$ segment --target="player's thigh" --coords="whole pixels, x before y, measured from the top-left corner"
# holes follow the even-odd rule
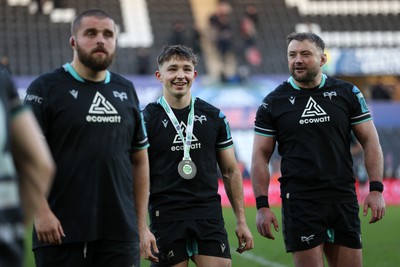
[[[334,213],[336,214],[333,220],[330,221],[331,238],[329,241],[337,245],[346,247],[354,249],[362,249],[361,234],[361,224],[359,216],[359,206],[357,202],[352,203],[340,203],[335,205]]]
[[[230,259],[231,258],[229,242],[228,237],[223,220],[198,220],[193,223],[192,229],[195,233],[194,241],[196,244],[195,246],[197,251],[193,254],[199,255]]]
[[[324,251],[328,262],[330,267],[362,267],[362,249],[351,248],[331,243],[326,243],[324,246]]]
[[[185,260],[185,261],[179,263],[171,266],[169,267],[188,267],[189,263],[189,260]]]
[[[188,254],[187,245],[187,240],[178,240],[174,242],[161,247],[159,247],[159,253],[154,254],[158,257],[159,262],[151,262],[150,265],[152,267],[187,267],[190,257]]]
[[[311,266],[316,267],[324,267],[323,248],[323,244],[320,245],[310,249],[300,251],[296,251],[292,253],[293,258],[295,267],[307,267]]]
[[[157,244],[159,252],[155,255],[158,257],[159,261],[158,263],[151,263],[151,267],[161,267],[170,266],[183,267],[187,266],[190,255],[188,254],[187,245],[189,238],[187,231],[187,221],[171,221],[173,222],[155,223],[151,223],[151,231],[155,236],[157,240]]]
[[[87,266],[88,259],[85,258],[84,249],[84,243],[76,243],[72,244],[66,244],[54,246],[50,246],[42,247],[34,249],[34,253],[35,263],[36,267],[68,267],[72,266],[77,267],[83,267]]]
[[[231,267],[231,259],[229,258],[224,258],[211,256],[199,255],[194,255],[193,257],[193,261],[195,262],[197,267]]]

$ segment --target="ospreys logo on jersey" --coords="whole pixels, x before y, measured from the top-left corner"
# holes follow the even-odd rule
[[[179,134],[176,134],[174,138],[173,144],[171,147],[171,151],[183,151],[184,149],[183,141],[180,137]],[[201,143],[198,142],[198,140],[194,134],[192,134],[192,137],[191,142],[196,142],[198,143],[191,144],[191,148],[189,149],[197,149],[201,148]],[[186,126],[184,122],[181,122],[180,125],[181,128],[183,133],[187,132],[186,131]]]
[[[118,98],[122,101],[124,101],[124,99],[126,100],[128,99],[127,96],[126,92],[122,92],[114,91],[113,92],[114,97]]]
[[[98,92],[96,92],[96,94],[89,109],[89,113],[86,117],[87,122],[109,123],[120,123],[121,121],[121,116],[119,116],[117,111],[113,106],[103,95]]]
[[[310,97],[303,112],[300,120],[299,121],[300,124],[306,124],[321,123],[330,121],[330,116],[324,111],[320,105],[318,105],[316,101],[311,97]]]

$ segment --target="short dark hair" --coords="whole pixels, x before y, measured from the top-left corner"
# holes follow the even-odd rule
[[[182,45],[167,45],[163,46],[157,58],[157,63],[160,67],[164,62],[171,60],[173,58],[183,59],[192,62],[194,66],[196,66],[198,62],[198,60],[197,56],[190,47],[189,47]]]
[[[323,40],[317,34],[310,32],[298,32],[300,33],[294,32],[296,33],[292,33],[287,36],[286,41],[286,42],[288,46],[290,42],[294,40],[302,42],[302,41],[307,40],[311,42],[316,44],[316,47],[322,50],[322,52],[324,52],[325,46],[325,44]]]
[[[114,21],[114,20],[109,14],[104,11],[100,9],[90,9],[86,10],[77,15],[71,24],[71,34],[74,35],[76,34],[83,18],[88,17],[107,18],[108,18]]]

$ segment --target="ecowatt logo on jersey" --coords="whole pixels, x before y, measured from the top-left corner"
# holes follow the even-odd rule
[[[180,134],[176,134],[174,139],[173,144],[171,147],[171,151],[183,151],[184,149],[183,141],[182,140],[179,135]],[[200,149],[201,147],[201,143],[199,143],[197,138],[196,138],[194,134],[192,134],[191,146],[191,150],[194,149]],[[181,128],[183,133],[187,132],[186,131],[186,125],[182,122],[181,121],[180,126]],[[197,142],[198,143],[193,143],[193,142]]]
[[[96,92],[96,94],[90,107],[89,111],[89,115],[86,116],[86,120],[89,122],[110,123],[120,123],[121,121],[121,116],[119,116],[117,110],[113,107],[111,103],[105,99],[105,97],[98,92]]]
[[[312,97],[310,97],[307,103],[300,120],[299,121],[300,124],[309,124],[318,123],[329,122],[330,120],[330,116],[320,107]]]

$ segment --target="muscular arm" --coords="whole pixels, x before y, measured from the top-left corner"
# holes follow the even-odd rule
[[[159,252],[158,251],[154,235],[150,231],[147,226],[147,219],[148,205],[150,188],[149,165],[147,148],[142,150],[137,150],[133,152],[131,157],[132,161],[132,171],[134,179],[134,189],[133,187],[135,207],[137,216],[138,226],[140,238],[140,248],[142,257],[149,260],[153,261],[158,262],[158,258],[151,253],[151,247],[155,252]]]
[[[256,198],[260,196],[268,196],[268,192],[270,180],[269,163],[275,147],[275,138],[267,137],[255,134],[253,144],[252,160],[250,174],[252,181],[254,194]],[[274,235],[272,233],[270,229],[270,225],[273,224],[276,231],[278,231],[278,223],[276,217],[272,211],[268,208],[260,208],[257,212],[256,222],[258,231],[261,235],[266,237],[270,239],[274,239]]]
[[[268,196],[268,192],[270,180],[269,163],[275,147],[275,139],[270,137],[266,137],[259,135],[255,134],[253,144],[252,158],[251,169],[250,169],[253,188],[254,193],[255,197],[261,196],[263,195]]]
[[[142,150],[136,150],[132,155],[133,174],[134,180],[134,189],[133,187],[134,195],[134,199],[138,223],[139,230],[144,230],[147,226],[147,214],[149,194],[149,164],[148,159],[147,148]]]
[[[381,182],[383,178],[383,155],[378,136],[376,129],[372,121],[367,121],[353,126],[353,130],[364,151],[365,161],[365,165],[370,181],[377,181]],[[373,223],[383,218],[385,214],[385,208],[386,204],[381,193],[377,191],[371,191],[365,200],[363,212],[366,217],[369,207],[372,213],[370,223]]]
[[[237,163],[234,153],[234,148],[230,148],[218,152],[219,157],[219,164],[220,170],[222,174],[224,184],[227,195],[231,204],[236,217],[238,223],[245,223],[245,218],[243,194],[242,177],[239,169]]]
[[[24,210],[25,218],[25,222],[28,223],[31,221],[33,214],[38,208],[41,202],[47,194],[54,174],[55,166],[51,154],[39,127],[32,113],[27,109],[14,116],[11,123],[12,149],[13,155],[20,179],[20,188],[22,205]]]
[[[378,135],[374,125],[372,121],[367,122],[363,123],[353,126],[353,130],[364,151],[366,169],[369,175],[370,181],[382,181],[383,177],[383,156],[381,147],[379,141]]]
[[[242,176],[238,166],[236,158],[234,152],[234,148],[229,148],[218,152],[218,161],[221,173],[222,173],[224,185],[226,192],[234,212],[236,218],[237,224],[236,234],[238,238],[239,246],[238,252],[242,252],[246,250],[252,249],[254,246],[253,242],[253,238],[249,229],[246,222],[244,206],[243,193]]]
[[[49,208],[46,197],[54,175],[55,166],[46,142],[38,125],[33,115],[29,110],[19,114],[13,119],[11,128],[13,140],[13,152],[20,179],[21,200],[25,216],[25,224],[29,223],[35,214],[35,227],[39,241],[52,244],[61,244],[64,233],[61,224]]]

